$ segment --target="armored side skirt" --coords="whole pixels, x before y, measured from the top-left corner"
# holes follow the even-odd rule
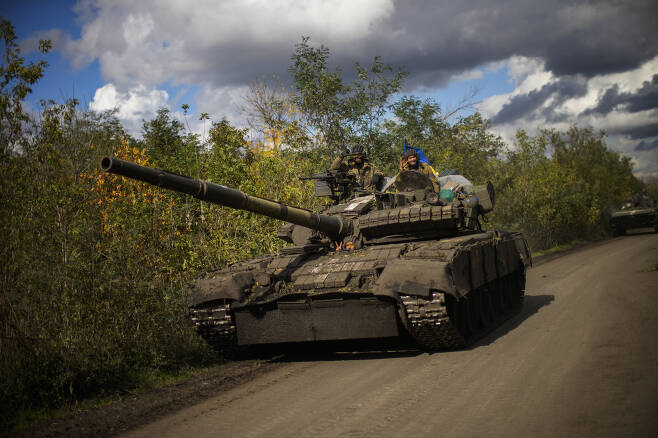
[[[234,310],[238,345],[252,345],[297,342],[381,338],[395,337],[399,335],[396,306],[393,302],[373,297],[351,299],[332,299],[279,302],[268,308],[262,308],[251,306]]]

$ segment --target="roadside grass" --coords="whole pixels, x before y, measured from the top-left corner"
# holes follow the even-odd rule
[[[572,248],[585,241],[581,239],[575,239],[575,240],[546,249],[534,252],[530,255],[534,258],[563,251]]]
[[[118,390],[111,394],[77,401],[71,404],[57,408],[29,409],[19,411],[11,422],[11,432],[18,432],[41,421],[50,422],[71,414],[87,411],[109,405],[122,399],[149,391],[162,388],[179,383],[196,376],[221,367],[228,362],[224,362],[213,365],[200,367],[189,366],[176,370],[167,371],[161,370],[150,370],[142,373],[138,385],[130,389]],[[0,429],[0,436],[2,436],[2,429]]]

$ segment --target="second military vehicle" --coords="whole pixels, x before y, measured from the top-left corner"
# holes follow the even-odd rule
[[[361,190],[345,175],[324,174],[315,176],[316,195],[332,197],[336,203],[320,213],[249,195],[234,189],[105,156],[101,163],[102,170],[194,196],[200,200],[264,215],[288,222],[279,229],[278,237],[292,244],[277,252],[207,272],[191,286],[189,293],[190,314],[199,334],[211,345],[225,354],[233,354],[246,347],[342,341],[404,341],[430,351],[464,347],[520,309],[524,295],[526,269],[531,263],[530,251],[520,233],[481,230],[480,219],[494,208],[494,192],[491,184],[466,188],[461,184],[452,185],[448,193],[436,194],[429,178],[415,171],[400,172],[386,193],[368,193]]]
[[[610,225],[612,229],[613,236],[617,236],[626,234],[627,230],[642,228],[654,228],[654,232],[658,232],[658,209],[646,198],[640,196],[635,199],[631,198],[624,201],[619,210],[613,212],[610,219]]]

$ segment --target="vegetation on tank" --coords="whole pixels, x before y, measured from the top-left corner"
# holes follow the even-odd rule
[[[161,192],[152,187],[100,172],[100,157],[109,155],[219,183],[256,195],[315,210],[325,201],[313,197],[313,183],[298,179],[327,168],[335,155],[356,142],[363,145],[371,161],[391,175],[396,172],[403,139],[423,150],[436,169],[456,168],[477,185],[491,180],[496,188],[496,207],[487,226],[522,231],[535,251],[581,238],[599,238],[610,232],[607,219],[611,207],[643,186],[633,175],[631,161],[606,147],[605,135],[587,127],[573,127],[565,132],[540,130],[534,137],[521,130],[511,146],[492,133],[490,123],[477,112],[461,118],[432,100],[411,96],[398,96],[406,73],[394,71],[377,56],[370,67],[355,65],[356,81],[347,84],[340,71],[328,68],[329,48],[315,48],[303,37],[292,55],[290,71],[294,86],[288,91],[274,82],[253,84],[244,106],[253,130],[238,128],[228,120],[212,121],[212,115],[200,115],[210,125],[205,135],[194,134],[165,107],[144,124],[140,139],[128,134],[113,112],[98,113],[82,109],[75,98],[64,102],[44,101],[35,117],[21,107],[32,86],[47,72],[47,63],[27,64],[19,53],[12,24],[3,20],[0,29],[5,46],[1,68],[0,109],[1,152],[0,163],[0,260],[0,422],[11,428],[19,411],[64,405],[137,386],[144,375],[155,370],[172,371],[214,363],[222,360],[199,339],[187,317],[184,289],[189,280],[203,271],[280,249],[284,242],[276,238],[277,221],[244,212],[206,205],[189,196]],[[51,47],[48,40],[39,45],[44,53]]]

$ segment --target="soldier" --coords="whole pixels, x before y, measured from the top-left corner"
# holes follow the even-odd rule
[[[418,157],[418,152],[414,149],[409,148],[402,154],[401,163],[401,170],[412,170],[417,171],[429,177],[432,182],[433,187],[435,192],[439,193],[439,183],[434,171],[431,166],[425,163],[420,161]]]
[[[639,206],[646,208],[651,208],[653,203],[651,201],[646,188],[643,188],[641,193],[639,196]]]
[[[357,183],[361,185],[364,190],[371,191],[380,190],[384,179],[384,173],[368,161],[361,145],[357,145],[352,148],[352,153],[336,158],[329,169],[331,173],[341,172],[345,172],[349,175],[354,175]]]

